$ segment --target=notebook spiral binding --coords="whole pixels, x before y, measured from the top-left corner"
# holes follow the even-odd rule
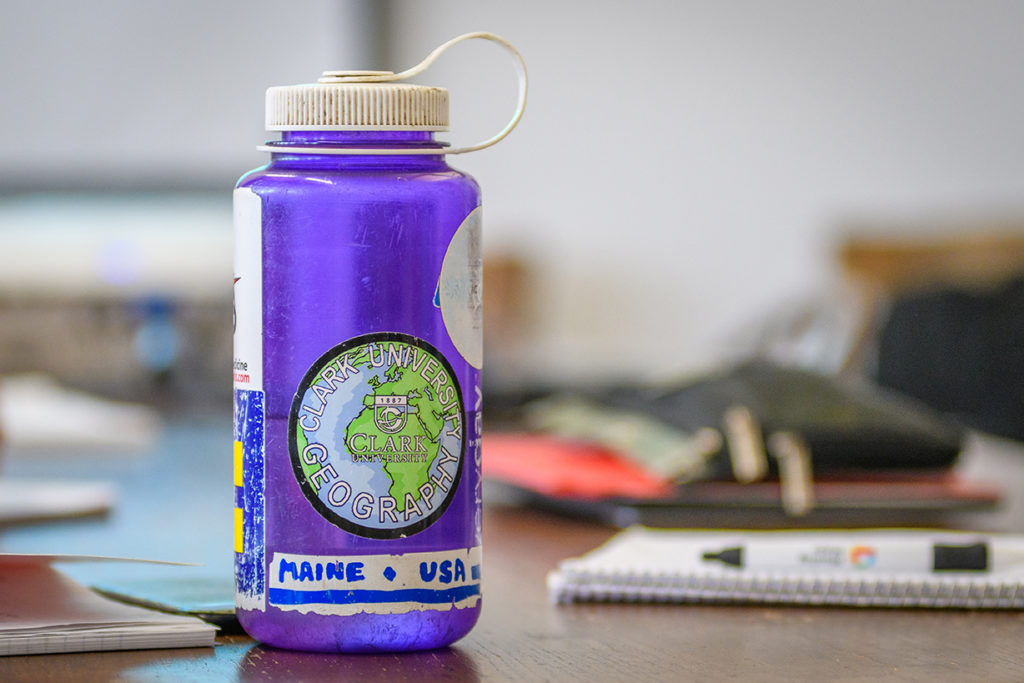
[[[833,577],[786,575],[759,573],[731,576],[704,574],[674,575],[668,574],[579,572],[564,564],[560,572],[549,576],[549,594],[556,603],[591,602],[695,603],[747,603],[802,605],[829,605],[865,607],[897,607],[988,609],[1024,609],[1024,591],[1018,581],[995,581],[990,577],[913,577],[880,574],[868,577],[838,575]]]

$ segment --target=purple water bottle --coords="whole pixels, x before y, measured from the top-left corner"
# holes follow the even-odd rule
[[[235,293],[234,411],[236,607],[241,624],[252,637],[273,646],[315,651],[401,651],[445,646],[466,634],[477,620],[481,605],[480,371],[482,366],[480,200],[475,180],[447,166],[445,154],[482,148],[503,138],[521,116],[526,94],[525,68],[513,47],[494,34],[468,34],[448,42],[408,72],[328,72],[315,84],[270,88],[267,93],[267,128],[281,132],[281,141],[269,143],[270,163],[243,176],[235,190]],[[517,114],[503,132],[481,144],[452,151],[433,139],[436,131],[448,130],[448,93],[443,89],[396,82],[425,69],[446,47],[469,38],[483,38],[503,44],[514,55],[521,79]]]

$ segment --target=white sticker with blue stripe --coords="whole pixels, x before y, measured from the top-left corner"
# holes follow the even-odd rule
[[[268,602],[279,609],[307,613],[338,615],[349,615],[361,613],[398,614],[412,611],[461,609],[477,607],[481,593],[481,547],[397,555],[319,556],[274,553],[269,569]]]

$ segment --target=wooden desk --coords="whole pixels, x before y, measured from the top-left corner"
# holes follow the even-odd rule
[[[0,681],[217,680],[406,680],[563,681],[730,680],[752,681],[833,680],[1024,681],[1024,613],[720,606],[617,605],[552,606],[546,600],[545,575],[560,559],[586,552],[610,536],[614,530],[528,510],[491,505],[485,515],[484,613],[479,624],[466,638],[446,650],[398,655],[325,655],[272,650],[241,636],[221,637],[216,648],[96,653],[0,658]],[[108,520],[7,531],[2,537],[2,550],[37,550],[71,528],[79,538],[101,533],[115,540],[125,521],[119,513]],[[189,439],[205,441],[198,454],[177,459],[178,467],[193,467],[207,461],[224,481],[230,483],[230,462],[222,467],[204,448],[222,449],[216,442],[229,428],[214,422],[169,435],[173,452]],[[1024,456],[1009,447],[970,456],[967,468],[994,473],[1015,491],[1024,493]],[[999,515],[964,520],[967,525],[996,529],[1023,530],[1017,495]],[[136,500],[129,495],[123,502],[129,514],[165,502],[151,494]],[[167,476],[158,454],[130,469],[129,477],[142,477],[148,466]],[[9,470],[28,471],[54,463],[36,458],[32,463],[12,462]],[[201,490],[203,476],[187,477]],[[230,506],[230,491],[222,497]],[[64,472],[76,471],[65,463]]]

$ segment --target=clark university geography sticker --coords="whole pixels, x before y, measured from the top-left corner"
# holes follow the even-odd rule
[[[293,468],[304,495],[322,516],[344,530],[364,537],[388,539],[411,535],[431,526],[449,506],[461,476],[464,454],[463,401],[452,366],[436,349],[423,340],[399,333],[377,333],[357,337],[337,345],[318,359],[300,382],[289,416],[289,448]]]

